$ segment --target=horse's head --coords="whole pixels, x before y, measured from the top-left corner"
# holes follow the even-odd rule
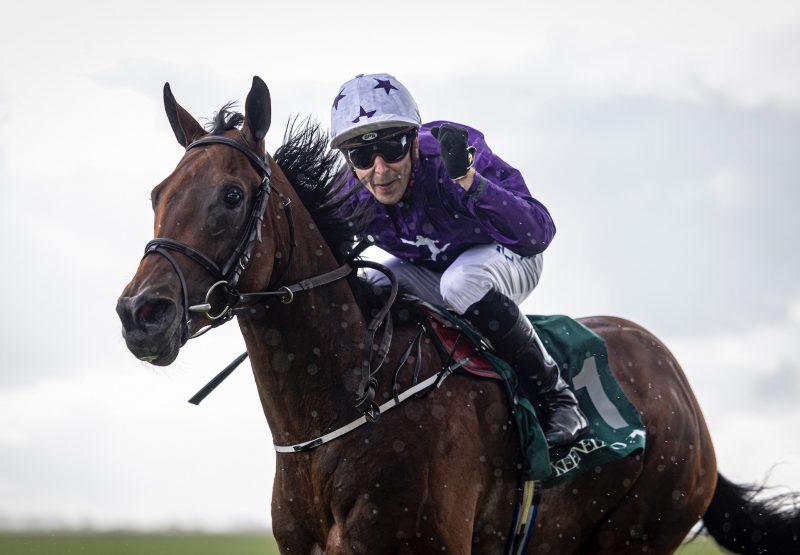
[[[173,172],[152,191],[151,196],[155,217],[154,240],[149,243],[135,275],[118,300],[117,310],[123,325],[123,335],[130,351],[140,359],[159,365],[167,365],[174,361],[180,348],[194,332],[214,322],[217,315],[222,315],[220,321],[229,318],[228,302],[260,236],[265,204],[269,196],[269,163],[264,154],[264,138],[270,125],[271,113],[269,90],[261,79],[255,76],[246,100],[244,117],[224,109],[217,115],[214,130],[209,133],[175,101],[167,83],[164,88],[164,101],[167,115],[178,142],[188,150]],[[258,255],[270,260],[274,246],[261,244]]]

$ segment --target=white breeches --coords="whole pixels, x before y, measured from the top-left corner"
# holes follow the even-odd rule
[[[491,244],[474,247],[465,251],[442,273],[425,268],[392,256],[382,263],[395,273],[401,286],[414,295],[426,301],[448,307],[463,315],[470,306],[481,299],[492,289],[503,294],[519,304],[528,296],[537,285],[542,269],[543,258],[541,254],[529,257],[522,257],[497,244]],[[377,285],[388,285],[388,280],[378,272],[367,270],[368,280]]]

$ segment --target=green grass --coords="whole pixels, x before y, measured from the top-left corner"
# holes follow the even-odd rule
[[[274,540],[270,534],[211,534],[189,533],[140,534],[130,533],[87,533],[43,532],[41,533],[0,533],[0,554],[5,555],[192,555],[276,555],[278,551]]]
[[[190,555],[278,555],[278,549],[272,536],[265,534],[223,534],[177,533],[144,534],[126,533],[107,533],[30,532],[26,533],[0,533],[0,554],[7,555]],[[720,555],[725,553],[710,540],[700,539],[677,550],[677,555]]]
[[[718,546],[713,540],[705,538],[700,538],[695,541],[686,544],[679,549],[676,553],[678,555],[723,555],[729,553]]]

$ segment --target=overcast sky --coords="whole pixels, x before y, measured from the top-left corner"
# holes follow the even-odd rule
[[[171,526],[267,526],[275,457],[247,363],[199,408],[185,400],[244,348],[234,323],[187,345],[174,365],[162,370],[137,362],[124,346],[114,305],[152,234],[151,188],[170,172],[182,154],[164,114],[160,91],[167,80],[179,102],[197,117],[210,117],[225,101],[245,98],[253,75],[262,76],[272,92],[273,124],[267,147],[274,151],[291,114],[314,115],[327,126],[328,110],[340,84],[359,73],[390,72],[414,93],[424,120],[451,119],[481,128],[493,150],[522,171],[534,195],[550,208],[559,231],[547,253],[541,285],[524,306],[530,313],[611,314],[638,321],[665,341],[683,365],[709,421],[721,471],[739,481],[760,480],[777,463],[769,483],[800,487],[800,258],[796,244],[800,231],[800,12],[796,2],[416,2],[258,2],[152,1],[63,3],[52,1],[17,3],[0,21],[0,308],[0,527],[33,524],[158,527]]]

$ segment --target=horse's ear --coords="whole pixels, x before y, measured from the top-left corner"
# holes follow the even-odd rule
[[[198,138],[207,133],[197,121],[184,109],[177,103],[170,89],[169,83],[165,83],[163,91],[165,109],[171,126],[179,143],[185,147]]]
[[[250,92],[248,93],[245,104],[245,119],[243,127],[243,131],[248,138],[253,140],[254,144],[259,144],[264,138],[270,126],[271,120],[271,103],[270,94],[267,86],[263,80],[258,76],[254,76]]]

